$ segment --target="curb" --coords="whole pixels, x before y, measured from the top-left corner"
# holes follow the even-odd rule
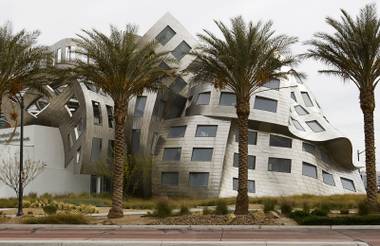
[[[92,241],[78,240],[58,241],[54,240],[48,241],[30,241],[24,240],[16,241],[0,240],[0,245],[19,246],[27,245],[30,246],[106,246],[104,245],[110,246],[112,245],[119,246],[117,245],[130,246],[185,246],[183,245],[190,246],[245,246],[251,245],[256,246],[291,246],[295,245],[316,246],[329,246],[333,245],[342,246],[367,246],[369,245],[363,242],[354,242],[350,241],[344,242],[338,242],[334,241],[330,242],[312,242],[286,241],[282,242],[266,241],[252,241],[248,242],[236,241]]]

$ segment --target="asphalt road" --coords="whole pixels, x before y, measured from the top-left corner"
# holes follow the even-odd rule
[[[230,241],[263,242],[267,241],[280,242],[365,242],[373,246],[380,246],[380,229],[338,229],[316,228],[289,228],[259,229],[243,228],[235,229],[231,228],[225,229],[219,228],[217,229],[207,228],[202,229],[176,228],[102,228],[96,229],[96,227],[88,228],[54,228],[24,227],[22,228],[0,228],[0,242],[6,240],[26,240],[30,242],[37,240],[88,240],[105,241],[110,240],[115,241],[120,240],[143,241]]]

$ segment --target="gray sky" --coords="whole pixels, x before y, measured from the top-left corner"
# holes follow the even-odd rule
[[[196,0],[189,1],[173,0],[106,0],[67,0],[63,1],[49,0],[0,0],[0,23],[11,21],[15,29],[25,28],[29,30],[37,29],[43,32],[40,39],[42,44],[50,45],[63,38],[72,37],[82,29],[94,27],[105,32],[110,24],[121,27],[127,23],[133,23],[138,25],[140,34],[144,33],[163,15],[168,11],[172,14],[194,35],[205,29],[215,32],[216,28],[213,19],[228,21],[231,16],[243,15],[246,20],[273,20],[275,29],[280,33],[299,37],[300,43],[294,46],[294,53],[302,53],[305,49],[302,42],[311,38],[312,34],[317,31],[331,31],[323,20],[327,16],[336,17],[340,15],[339,9],[343,8],[355,16],[366,3],[377,2],[364,0],[321,0],[317,1],[295,0]],[[307,83],[316,97],[331,123],[352,139],[355,149],[364,150],[363,123],[363,117],[359,107],[357,90],[349,81],[345,84],[338,78],[318,74],[318,69],[322,68],[322,64],[311,61],[305,61],[297,68],[308,75]],[[379,108],[376,109],[375,116],[377,146],[380,146]],[[380,163],[380,147],[378,147],[377,154],[378,159],[377,163]],[[380,101],[380,87],[375,94]],[[377,7],[380,16],[380,3]]]

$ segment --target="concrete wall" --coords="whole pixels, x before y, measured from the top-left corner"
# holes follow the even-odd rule
[[[29,185],[25,190],[25,194],[32,192],[40,194],[46,193],[57,194],[61,194],[75,192],[89,192],[90,186],[90,175],[78,175],[74,174],[74,163],[70,163],[65,169],[64,156],[64,152],[61,135],[58,128],[42,126],[32,125],[24,127],[24,146],[25,144],[24,157],[25,160],[30,159],[36,161],[42,161],[47,165],[46,169],[33,181]],[[0,152],[0,166],[5,161],[15,156],[16,155],[19,160],[19,141],[13,141],[7,145],[2,141],[8,139],[5,137],[1,137]],[[0,197],[15,197],[15,193],[8,187],[2,183],[0,185]],[[0,135],[10,133],[14,129],[0,129]],[[17,128],[16,133],[19,133],[19,128]],[[14,140],[17,140],[17,135]]]

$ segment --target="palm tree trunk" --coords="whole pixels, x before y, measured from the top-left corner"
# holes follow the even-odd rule
[[[249,203],[248,192],[248,117],[250,112],[249,97],[247,99],[246,97],[238,100],[237,109],[238,122],[239,132],[239,162],[238,185],[238,195],[236,199],[235,215],[244,215],[248,214],[248,207]]]
[[[364,89],[360,91],[360,103],[361,107],[364,117],[364,124],[365,144],[366,166],[367,188],[367,200],[370,211],[374,211],[377,210],[377,181],[376,172],[375,149],[374,124],[374,117],[373,115],[375,107],[375,101],[374,94],[373,90],[366,90]]]
[[[108,214],[108,218],[116,218],[123,217],[123,191],[124,171],[125,155],[126,151],[125,136],[125,121],[127,110],[124,102],[117,102],[115,99],[115,104],[114,108],[115,112],[115,135],[114,154],[113,173],[112,184],[113,188],[112,193],[112,207]]]

